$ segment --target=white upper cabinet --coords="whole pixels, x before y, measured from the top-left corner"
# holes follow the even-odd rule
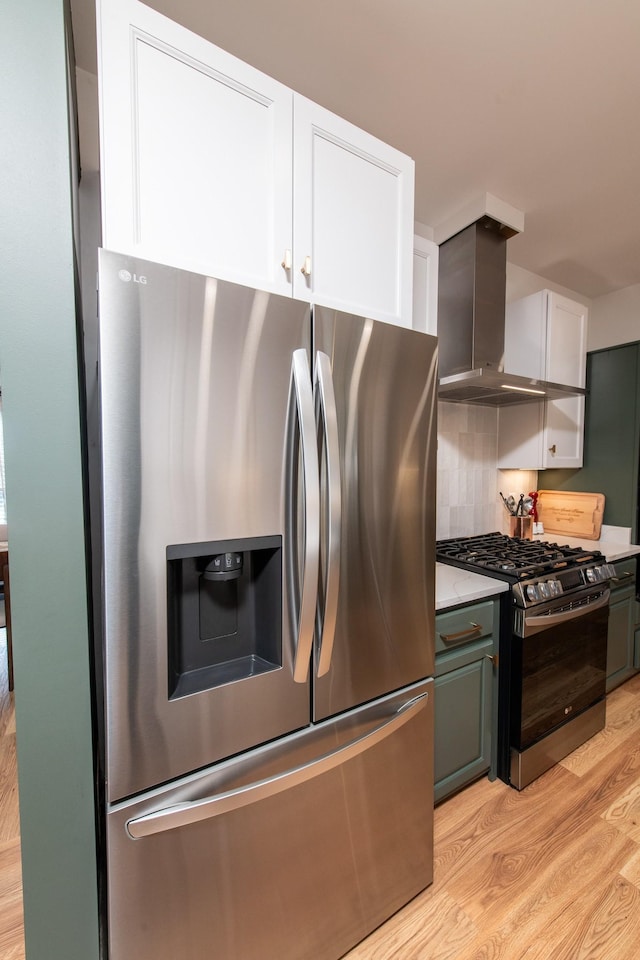
[[[507,372],[569,386],[585,387],[586,369],[587,307],[548,290],[544,290],[507,305],[506,315],[504,367]],[[537,470],[553,468],[577,468],[583,465],[584,396],[578,396],[544,403],[502,407],[499,414],[498,467]]]
[[[504,366],[505,371],[522,376],[573,386],[584,387],[586,370],[587,307],[548,290],[544,290],[508,304],[506,308]]]
[[[392,322],[411,326],[414,161],[135,0],[99,0],[99,78],[103,243],[107,248]]]

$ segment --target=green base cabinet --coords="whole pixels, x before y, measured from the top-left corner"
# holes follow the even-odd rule
[[[638,672],[636,637],[637,609],[636,598],[636,558],[631,558],[614,563],[616,574],[611,583],[611,594],[608,633],[607,662],[607,693]]]
[[[436,618],[436,672],[434,698],[435,706],[435,799],[436,803],[488,772],[492,763],[492,733],[495,701],[494,688],[499,614],[496,602],[488,601],[439,614]]]

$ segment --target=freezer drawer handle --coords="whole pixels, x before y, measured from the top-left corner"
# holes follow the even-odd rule
[[[306,683],[313,644],[318,587],[320,508],[319,473],[315,413],[308,357],[305,348],[293,351],[292,362],[292,385],[295,397],[301,441],[304,487],[304,563],[302,575],[302,585],[297,628],[297,640],[293,676],[295,683]],[[291,595],[295,595],[294,585],[290,583]],[[289,490],[289,498],[293,500],[294,492]]]
[[[336,750],[270,778],[261,780],[209,797],[173,805],[128,821],[126,827],[129,836],[134,840],[212,818],[241,808],[273,796],[325,773],[368,750],[394,733],[426,707],[429,694],[425,692],[396,708],[386,719],[371,731],[347,743]]]
[[[317,625],[318,651],[317,676],[322,676],[328,672],[331,662],[336,626],[340,573],[341,494],[340,456],[336,405],[330,357],[319,350],[316,357],[316,377],[318,404],[324,430],[327,480],[326,500],[327,504],[326,579],[324,609],[321,616],[321,604],[318,604],[318,621]]]

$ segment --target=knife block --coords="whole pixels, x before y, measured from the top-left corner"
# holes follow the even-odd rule
[[[533,537],[533,521],[531,516],[509,516],[509,536],[517,538],[531,540]]]

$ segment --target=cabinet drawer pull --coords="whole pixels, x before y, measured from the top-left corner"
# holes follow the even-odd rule
[[[498,668],[498,659],[499,661],[498,655],[485,654],[485,658],[490,660],[494,668]]]
[[[303,264],[301,268],[301,272],[305,277],[309,277],[311,274],[311,256],[306,256],[304,260]]]
[[[291,270],[292,264],[292,252],[290,248],[287,248],[285,251],[283,260],[281,264],[285,271]]]
[[[446,634],[440,633],[441,639],[446,643],[453,643],[468,639],[474,638],[482,634],[482,626],[479,624],[471,621],[471,629],[467,629],[457,632],[458,633]]]
[[[611,577],[611,583],[618,583],[633,577],[633,573],[629,572],[625,572],[620,575]]]

